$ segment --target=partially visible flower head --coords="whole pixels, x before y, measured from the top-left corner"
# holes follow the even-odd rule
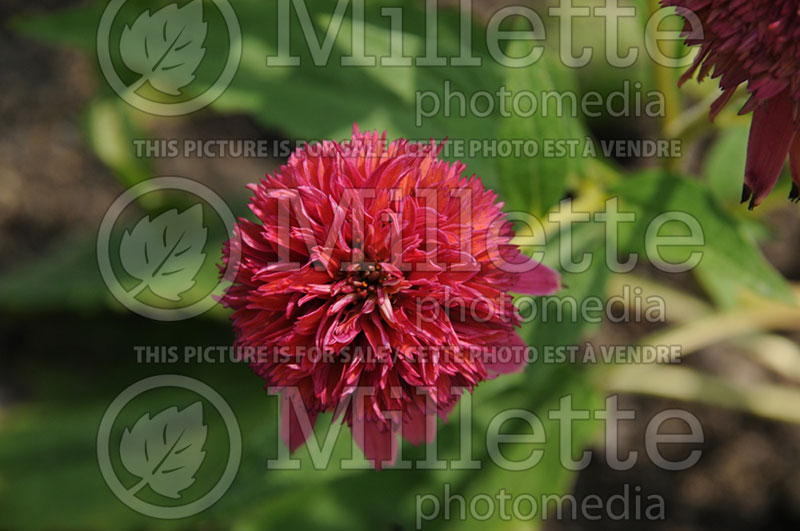
[[[715,117],[730,99],[739,85],[746,82],[751,97],[739,114],[754,112],[748,147],[743,202],[750,200],[750,209],[759,204],[773,189],[788,154],[790,155],[793,184],[790,200],[800,201],[800,142],[798,113],[800,100],[800,0],[661,0],[665,6],[674,6],[687,19],[685,30],[687,44],[701,46],[693,65],[682,78],[682,82],[690,78],[699,70],[697,79],[701,80],[707,76],[718,77],[723,94],[712,106],[711,117]],[[702,33],[692,33],[691,13],[695,14],[702,24]]]
[[[242,258],[237,279],[222,301],[232,312],[238,347],[279,347],[286,358],[260,357],[251,367],[281,394],[282,436],[292,452],[305,441],[319,412],[336,412],[351,428],[356,441],[377,468],[395,457],[398,433],[416,445],[434,436],[425,418],[446,417],[464,391],[491,377],[523,368],[526,346],[514,330],[520,321],[508,293],[549,294],[559,290],[559,275],[522,255],[511,241],[513,230],[493,192],[485,189],[478,177],[462,178],[465,165],[437,160],[441,147],[398,140],[386,145],[385,136],[355,130],[350,145],[330,142],[296,151],[279,171],[251,187],[254,194],[250,206],[258,221],[239,220],[236,237],[226,244],[224,259],[227,264],[232,246],[240,246]],[[296,406],[309,415],[306,423]],[[498,346],[506,349],[505,355],[497,355]]]

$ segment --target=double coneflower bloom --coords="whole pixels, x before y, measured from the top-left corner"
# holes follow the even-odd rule
[[[512,242],[513,230],[493,192],[486,190],[479,179],[462,177],[465,165],[438,160],[441,147],[398,140],[389,144],[376,133],[362,133],[356,128],[350,143],[325,142],[296,151],[279,171],[251,187],[254,195],[249,206],[258,221],[239,220],[235,236],[224,249],[225,264],[234,255],[242,255],[237,279],[222,301],[232,309],[238,347],[274,347],[251,365],[281,396],[282,435],[292,452],[308,438],[319,412],[341,414],[367,458],[378,468],[395,458],[399,434],[414,444],[432,440],[436,414],[445,418],[463,393],[492,376],[522,369],[525,361],[525,344],[515,331],[520,319],[508,293],[547,295],[559,289],[559,275],[524,256]]]
[[[750,208],[759,204],[774,188],[788,153],[790,160],[793,184],[790,199],[796,202],[800,200],[800,120],[798,114],[800,98],[800,0],[661,0],[665,6],[674,6],[686,19],[686,44],[701,46],[693,67],[683,76],[682,82],[690,78],[699,70],[698,79],[708,76],[718,77],[723,94],[711,108],[712,119],[731,98],[739,85],[746,82],[750,97],[740,114],[753,112],[742,201],[750,201]],[[702,22],[702,31],[693,32],[691,12]]]

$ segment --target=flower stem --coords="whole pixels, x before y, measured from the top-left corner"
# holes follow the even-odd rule
[[[664,96],[664,115],[662,121],[662,133],[667,140],[673,138],[669,133],[673,123],[677,121],[682,114],[682,100],[679,93],[676,79],[672,68],[668,66],[659,64],[653,61],[653,74],[655,83],[657,90]],[[671,171],[675,171],[678,167],[679,159],[675,158],[667,158],[665,161],[665,168]],[[661,9],[660,0],[648,0],[650,8],[651,15],[655,13]],[[651,38],[647,34],[646,39]]]

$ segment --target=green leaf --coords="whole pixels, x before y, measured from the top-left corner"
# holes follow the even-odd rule
[[[542,459],[530,470],[511,471],[492,465],[468,475],[453,485],[452,491],[463,494],[468,501],[481,493],[495,496],[503,490],[513,498],[523,494],[533,495],[539,501],[542,496],[563,495],[571,490],[576,473],[565,468],[561,462],[561,434],[557,421],[549,418],[549,413],[557,409],[562,398],[568,397],[574,410],[594,411],[602,408],[601,394],[592,383],[589,368],[568,363],[547,362],[544,354],[558,348],[575,346],[596,326],[584,320],[580,308],[589,297],[604,301],[608,276],[602,247],[603,227],[598,224],[583,224],[572,233],[575,255],[590,253],[592,260],[588,270],[577,273],[562,273],[566,288],[557,294],[537,299],[537,318],[523,327],[521,334],[539,354],[536,361],[528,367],[517,385],[508,389],[495,399],[533,413],[543,424],[545,439],[544,444],[513,444],[500,446],[503,457],[513,462],[522,462],[535,450],[543,450]],[[568,450],[575,459],[595,439],[602,424],[594,420],[576,422]],[[562,241],[559,234],[547,241],[544,264],[557,268]],[[502,426],[502,433],[529,434],[532,430],[526,421],[512,419]],[[491,522],[492,529],[517,529],[520,521],[503,521],[496,510]],[[532,530],[542,528],[542,508],[528,524]],[[460,521],[445,522],[445,529],[460,529]],[[481,425],[480,434],[485,434],[491,417]],[[475,400],[487,400],[478,389]],[[489,456],[484,452],[482,459],[488,462]]]
[[[620,224],[622,246],[628,252],[635,252],[653,262],[659,257],[654,256],[653,241],[646,241],[647,231],[656,218],[668,212],[675,213],[687,219],[694,219],[702,230],[703,243],[695,245],[684,244],[660,248],[661,258],[671,264],[683,263],[694,253],[700,253],[701,259],[694,271],[698,279],[718,304],[725,306],[735,301],[742,290],[750,290],[764,296],[792,303],[791,290],[786,281],[764,257],[757,245],[745,232],[738,221],[721,207],[711,193],[697,181],[660,172],[645,172],[627,180],[616,190],[623,203],[621,210],[634,211],[637,223]],[[687,224],[682,221],[668,221],[658,233],[663,236],[688,236]]]
[[[496,499],[494,504],[499,505],[498,496],[504,493],[513,500],[522,496],[533,496],[537,503],[553,496],[561,497],[571,491],[577,473],[564,467],[560,459],[568,452],[570,458],[577,460],[596,437],[602,425],[590,415],[590,419],[573,422],[569,445],[562,438],[566,431],[560,429],[558,420],[550,418],[550,414],[558,409],[562,398],[569,401],[572,410],[593,412],[602,409],[602,400],[599,392],[589,384],[583,371],[573,369],[569,377],[558,379],[559,389],[554,395],[531,392],[522,395],[516,394],[505,403],[514,405],[508,409],[520,409],[532,413],[541,424],[534,423],[535,431],[527,421],[512,417],[501,426],[501,434],[529,435],[534,433],[544,438],[544,443],[527,443],[499,444],[499,451],[503,458],[514,463],[522,463],[529,459],[534,451],[540,451],[541,458],[534,466],[515,471],[505,469],[493,464],[474,471],[461,481],[451,484],[450,491],[464,496],[468,503],[482,495]],[[499,530],[511,530],[520,529],[520,520],[514,518],[504,519],[500,515],[510,513],[511,502],[506,502],[505,511],[495,510],[487,522],[480,522],[488,528]],[[544,522],[546,507],[540,507],[531,520],[525,522],[525,529],[541,530]],[[471,524],[476,521],[468,514],[466,522],[455,518],[442,522],[442,529],[463,530],[466,524]],[[539,379],[527,383],[529,389],[534,388]],[[490,457],[484,456],[482,460],[486,463]]]
[[[579,120],[570,115],[572,104],[569,97],[561,98],[570,94],[576,94],[571,78],[572,74],[554,60],[554,52],[550,49],[535,65],[525,68],[506,68],[506,87],[513,94],[530,91],[547,104],[528,117],[512,113],[510,117],[502,118],[499,129],[500,138],[516,141],[534,140],[539,148],[535,156],[507,157],[498,159],[498,172],[505,201],[511,209],[529,212],[541,218],[562,198],[566,189],[568,175],[582,170],[582,152],[586,134]],[[525,42],[515,41],[509,46],[508,55],[514,57],[523,55]],[[545,100],[544,93],[556,95]]]
[[[290,138],[312,140],[349,137],[355,122],[363,129],[387,130],[389,138],[401,136],[419,141],[451,139],[462,144],[463,153],[451,153],[448,158],[460,159],[490,187],[496,186],[496,163],[481,153],[469,153],[469,142],[496,140],[496,112],[484,118],[467,111],[463,116],[455,101],[446,113],[446,86],[465,95],[467,102],[477,92],[495,93],[502,82],[502,73],[486,51],[484,30],[474,24],[471,55],[482,60],[482,67],[464,67],[451,64],[452,59],[462,54],[460,14],[452,9],[438,11],[438,55],[448,57],[447,66],[415,66],[412,60],[425,55],[426,37],[425,14],[420,3],[403,0],[367,4],[365,11],[366,38],[365,55],[379,57],[375,66],[342,66],[342,59],[352,54],[349,12],[334,39],[330,55],[323,65],[315,65],[299,17],[292,6],[289,26],[290,54],[299,57],[301,65],[289,67],[266,65],[267,57],[278,56],[279,32],[264,29],[280,27],[277,4],[253,0],[244,0],[234,5],[242,34],[242,57],[234,80],[210,107],[220,112],[249,114],[266,127],[279,130]],[[93,54],[95,43],[85,35],[95,36],[99,17],[106,2],[97,2],[86,7],[17,22],[17,29],[50,43],[78,45]],[[203,65],[224,64],[227,56],[227,34],[209,22],[204,57],[194,80],[183,91],[211,86],[220,73]],[[403,7],[403,56],[412,58],[410,66],[384,66],[380,59],[394,50],[391,35],[392,19],[381,12],[386,7]],[[314,35],[308,37],[322,43],[330,28],[332,36],[337,25],[331,23],[335,5],[325,0],[306,0]],[[417,116],[417,99],[426,97],[439,100],[440,110],[429,117]],[[132,19],[152,6],[144,2],[131,1],[125,4],[125,11]],[[111,54],[116,68],[125,69],[125,62],[112,47]],[[111,35],[122,34],[122,23]],[[205,4],[206,17],[212,10]]]
[[[136,125],[137,111],[115,96],[94,98],[85,113],[84,122],[85,131],[89,143],[95,153],[114,173],[120,184],[126,187],[133,186],[153,176],[151,165],[147,159],[137,157],[134,148],[134,141],[144,136]]]
[[[523,337],[527,342],[540,350],[548,346],[564,346],[573,345],[593,329],[593,325],[582,319],[581,305],[590,297],[604,302],[609,275],[604,253],[604,228],[598,223],[575,224],[569,235],[574,257],[577,262],[583,254],[592,258],[587,270],[573,273],[561,271],[564,289],[553,295],[537,299],[537,319],[523,328]],[[550,238],[545,249],[544,264],[557,269],[561,259],[559,254],[566,246],[560,234]]]
[[[706,160],[703,174],[706,176],[710,192],[725,205],[738,205],[740,201],[746,160],[746,148],[748,141],[750,128],[748,124],[737,124],[725,128],[709,152]]]

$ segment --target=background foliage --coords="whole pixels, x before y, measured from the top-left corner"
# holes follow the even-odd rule
[[[706,320],[746,311],[753,302],[773,308],[792,308],[797,299],[787,281],[764,258],[756,242],[770,236],[764,226],[737,205],[748,119],[737,118],[732,104],[714,126],[697,119],[693,102],[702,104],[716,88],[689,84],[687,99],[675,92],[676,71],[663,72],[643,57],[628,69],[612,68],[600,60],[580,70],[562,66],[552,46],[535,66],[522,69],[501,68],[487,56],[484,21],[474,20],[473,54],[483,58],[483,68],[341,67],[338,59],[350,52],[349,30],[344,26],[327,67],[314,66],[295,18],[291,29],[292,49],[302,56],[301,68],[265,68],[265,57],[276,52],[276,5],[258,0],[241,0],[234,4],[243,31],[243,58],[231,87],[204,113],[247,114],[265,129],[288,139],[345,138],[356,121],[362,129],[387,130],[389,137],[486,139],[509,138],[587,139],[599,131],[643,130],[642,137],[679,138],[685,146],[710,145],[699,166],[657,159],[655,168],[602,158],[464,158],[469,170],[498,191],[509,209],[527,211],[543,219],[567,196],[577,206],[596,212],[609,197],[619,197],[621,211],[637,213],[637,222],[624,227],[620,252],[646,254],[646,224],[666,210],[686,211],[704,227],[705,245],[671,249],[676,261],[699,249],[705,257],[693,274]],[[103,323],[84,357],[98,377],[79,386],[70,374],[72,359],[85,353],[63,353],[71,359],[44,366],[26,361],[20,376],[36,388],[35,396],[3,413],[0,435],[0,528],[26,529],[67,528],[102,528],[114,521],[114,528],[361,529],[412,528],[415,493],[441,493],[441,485],[448,481],[466,496],[500,489],[532,493],[569,492],[575,475],[562,469],[553,447],[546,448],[546,460],[531,472],[508,472],[491,465],[475,471],[312,471],[303,448],[304,472],[265,471],[265,459],[276,454],[276,403],[263,392],[260,380],[242,366],[175,366],[173,370],[210,382],[231,404],[242,427],[245,450],[238,478],[227,495],[213,508],[187,521],[152,521],[133,512],[114,499],[97,470],[94,445],[97,424],[110,399],[125,386],[159,369],[135,364],[128,354],[134,344],[224,344],[232,339],[223,311],[215,311],[190,323],[160,325],[131,318],[112,300],[97,272],[93,233],[65,243],[42,260],[24,264],[0,277],[0,307],[11,319],[74,311]],[[507,86],[511,91],[617,90],[623,80],[642,82],[644,89],[662,90],[674,102],[663,122],[641,124],[606,115],[589,121],[539,113],[533,117],[435,117],[415,125],[415,93],[426,90],[441,92],[445,80],[467,94]],[[481,385],[475,392],[474,454],[486,462],[486,427],[492,415],[504,408],[519,407],[545,414],[561,397],[571,393],[576,407],[597,408],[615,377],[604,369],[534,363],[526,372]],[[154,176],[156,162],[133,156],[133,140],[158,134],[152,118],[126,105],[102,81],[84,115],[85,141],[111,170],[123,189]],[[105,3],[99,1],[46,16],[15,20],[14,29],[33,39],[94,54],[96,28]],[[594,253],[591,270],[563,276],[567,290],[559,296],[604,297],[618,284],[605,267],[602,226],[586,222],[569,235],[578,243],[576,251]],[[423,54],[425,21],[420,2],[394,0],[366,5],[371,48],[379,53],[389,49],[388,19],[380,16],[380,6],[402,6],[408,55]],[[588,323],[555,323],[553,316],[525,327],[524,336],[534,346],[579,344],[597,330]],[[440,53],[452,57],[460,54],[459,14],[444,8],[439,12]],[[457,418],[438,429],[439,449],[444,457],[457,455],[459,427]],[[648,4],[638,1],[639,16],[623,22],[622,32],[633,45],[642,43]],[[319,36],[324,35],[334,2],[307,0]],[[546,262],[558,267],[559,228],[547,223]],[[597,441],[599,425],[591,423],[576,433],[575,452]],[[603,50],[602,32],[578,30],[579,42]],[[649,278],[654,293],[673,288],[671,279]],[[684,341],[685,325],[678,318],[667,332]],[[722,405],[748,409],[747,402],[710,396]],[[516,528],[517,522],[491,520],[492,529]],[[513,56],[525,54],[524,44],[513,43],[506,52]],[[240,196],[228,198],[239,215],[246,212]],[[597,28],[603,23],[591,18],[580,22],[582,28]],[[143,211],[161,211],[167,204],[141,204]],[[460,527],[458,522],[440,521],[427,528]],[[153,2],[131,2],[131,9],[155,8]],[[628,281],[649,275],[646,263]],[[774,196],[760,210],[759,215],[771,209]],[[347,455],[343,439],[335,455]],[[773,418],[782,411],[757,411]],[[410,455],[422,455],[423,449],[408,448]],[[547,20],[551,35],[556,35],[553,20]],[[55,340],[41,348],[60,348]],[[672,397],[696,399],[676,391]]]

